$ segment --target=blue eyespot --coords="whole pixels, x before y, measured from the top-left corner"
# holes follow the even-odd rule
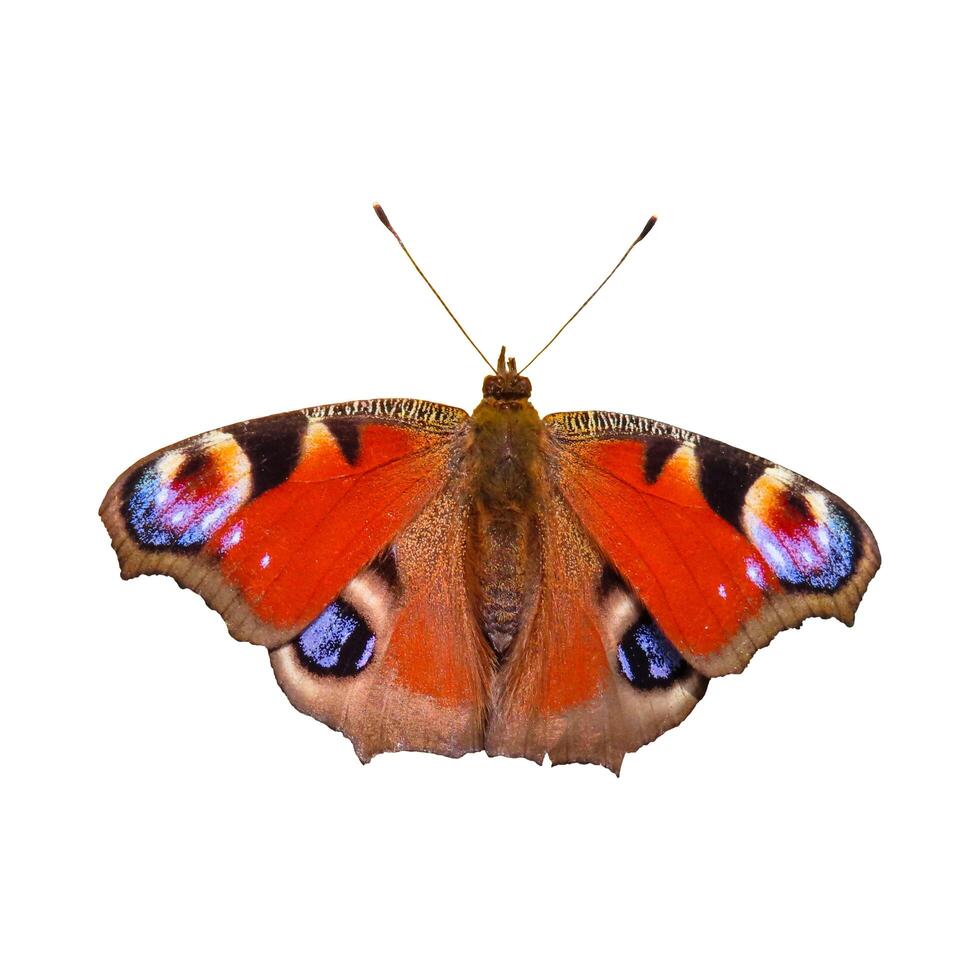
[[[643,618],[625,633],[618,647],[618,659],[621,672],[632,685],[640,689],[663,688],[674,682],[690,669],[676,649],[647,613]]]
[[[123,489],[124,512],[131,532],[138,542],[146,547],[193,549],[203,544],[248,498],[251,484],[249,460],[233,437],[224,432],[213,432],[197,438],[184,447],[166,451],[134,472]]]
[[[856,551],[853,529],[842,512],[828,503],[826,516],[821,520],[801,521],[795,526],[773,528],[762,522],[753,514],[748,514],[747,529],[750,537],[770,567],[781,581],[787,584],[828,591],[836,590],[854,572]]]
[[[133,483],[126,504],[126,515],[133,534],[142,544],[154,547],[192,548],[205,542],[212,531],[223,523],[241,504],[243,497],[241,489],[235,485],[225,492],[209,496],[192,494],[176,488],[162,478],[152,464],[140,471]]]
[[[315,673],[326,674],[333,676],[352,676],[360,672],[371,659],[376,641],[375,635],[354,608],[342,599],[337,599],[309,626],[297,638],[296,645],[302,661],[306,667]]]

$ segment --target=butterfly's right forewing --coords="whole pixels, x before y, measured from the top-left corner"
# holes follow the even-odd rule
[[[551,434],[550,453],[561,491],[602,553],[643,604],[664,636],[698,672],[710,676],[742,670],[756,650],[767,644],[779,632],[812,616],[833,617],[850,624],[864,591],[881,562],[871,529],[849,505],[813,482],[771,462],[722,443],[651,420],[611,413],[582,412],[550,416],[544,420]]]

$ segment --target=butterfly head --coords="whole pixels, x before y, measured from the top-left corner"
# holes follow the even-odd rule
[[[507,401],[528,399],[531,393],[531,384],[528,378],[520,374],[517,368],[515,358],[506,358],[506,348],[502,346],[495,373],[485,377],[483,384],[483,394],[484,398]]]

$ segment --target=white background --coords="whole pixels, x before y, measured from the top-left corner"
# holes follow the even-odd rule
[[[975,28],[969,4],[396,4],[196,3],[7,3],[0,23],[3,381],[3,764],[2,964],[5,977],[581,976],[976,977],[977,870],[976,365],[978,228]],[[885,561],[851,629],[821,620],[776,640],[741,677],[717,680],[688,722],[626,761],[620,780],[601,769],[473,757],[385,756],[362,768],[344,738],[294,711],[276,688],[263,650],[236,643],[202,602],[161,577],[123,584],[96,509],[115,474],[149,450],[216,425],[322,402],[405,394],[472,408],[485,370],[369,210],[378,198],[430,276],[489,355],[504,343],[526,360],[606,273],[652,210],[661,222],[614,280],[532,372],[538,410],[612,409],[661,418],[774,458],[844,495],[875,529]]]

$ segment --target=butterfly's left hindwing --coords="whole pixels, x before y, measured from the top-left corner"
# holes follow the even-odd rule
[[[549,416],[544,420],[550,434],[549,451],[557,485],[595,543],[647,610],[658,633],[702,675],[711,676],[742,670],[756,650],[767,644],[780,630],[798,625],[809,616],[835,617],[850,625],[860,599],[881,562],[875,540],[865,522],[842,500],[808,480],[769,461],[704,437],[650,420],[611,413],[585,412]]]
[[[345,733],[364,762],[377,753],[402,749],[423,750],[454,756],[482,749],[492,662],[488,647],[473,618],[466,589],[465,542],[469,506],[461,478],[452,479],[394,540],[382,557],[356,576],[332,605],[297,638],[272,653],[272,664],[280,685],[296,708]],[[346,675],[340,684],[335,679],[341,671]]]

